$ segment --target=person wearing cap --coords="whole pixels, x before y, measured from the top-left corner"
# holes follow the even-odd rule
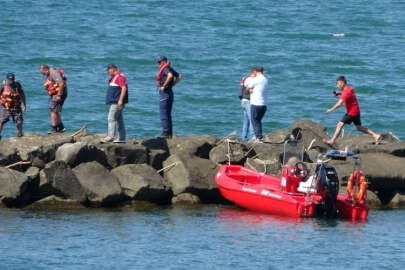
[[[112,142],[117,143],[125,143],[126,137],[126,133],[123,115],[123,111],[125,106],[128,102],[128,87],[125,76],[122,72],[118,70],[117,66],[113,64],[109,64],[107,67],[107,71],[110,76],[106,97],[106,104],[110,106],[108,116],[108,131],[107,136],[101,140],[104,143]],[[116,130],[118,130],[118,137],[116,137]]]
[[[245,81],[245,87],[249,90],[250,94],[251,119],[254,131],[255,136],[254,140],[258,142],[263,142],[262,125],[261,121],[267,109],[266,102],[267,104],[268,83],[268,79],[264,75],[264,71],[262,66],[258,66],[253,68],[251,73],[252,79]]]
[[[343,92],[338,92],[334,91],[334,96],[340,96],[340,99],[336,102],[334,106],[326,110],[326,115],[332,112],[344,104],[346,109],[346,113],[338,123],[333,137],[327,140],[322,141],[332,147],[339,136],[345,124],[349,124],[354,123],[357,129],[363,133],[371,135],[374,139],[376,144],[379,144],[382,138],[381,134],[376,133],[369,129],[362,126],[360,115],[360,110],[358,101],[354,90],[352,86],[348,85],[345,76],[339,76],[336,81],[337,87]]]
[[[40,64],[40,73],[45,76],[45,80],[44,85],[47,92],[49,96],[49,107],[51,115],[51,129],[47,134],[60,133],[65,132],[65,128],[62,119],[61,114],[63,105],[67,97],[67,80],[63,69],[50,67],[45,64]]]
[[[23,137],[23,118],[22,113],[26,111],[26,100],[24,92],[20,83],[15,80],[15,76],[12,72],[6,75],[6,80],[3,81],[0,90],[0,97],[2,108],[1,112],[0,131],[0,138],[1,140],[1,135],[4,124],[8,122],[10,117],[11,117],[16,125],[18,137]]]
[[[161,137],[166,138],[171,138],[173,134],[172,119],[171,115],[174,97],[173,92],[173,87],[182,79],[182,75],[174,70],[171,65],[166,56],[157,56],[157,63],[159,66],[159,70],[156,77],[158,90],[159,90],[159,96],[160,100],[159,104],[161,125],[162,125],[162,132]]]

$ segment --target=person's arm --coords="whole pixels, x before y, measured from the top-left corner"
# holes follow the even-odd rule
[[[63,95],[64,95],[64,91],[65,89],[66,83],[63,79],[59,72],[56,70],[52,69],[51,72],[51,80],[57,83],[58,84],[58,88],[56,89],[58,92],[57,97],[57,101],[59,101],[61,100]]]
[[[124,105],[124,100],[127,92],[127,88],[126,85],[121,87],[121,92],[118,103],[117,105],[121,107]]]
[[[22,102],[22,109],[24,113],[26,110],[26,97],[24,92],[20,84],[19,86],[19,90]]]
[[[173,86],[180,82],[183,77],[182,74],[178,73],[178,75],[179,76],[175,77],[175,80]]]
[[[339,99],[333,107],[326,110],[326,112],[327,114],[332,112],[341,106],[344,102],[342,99]]]
[[[167,75],[167,77],[165,81],[161,87],[160,88],[161,91],[165,91],[165,87],[166,88],[168,84],[171,80],[173,77],[172,71],[171,73],[170,71]]]

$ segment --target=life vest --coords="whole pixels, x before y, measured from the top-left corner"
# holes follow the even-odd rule
[[[347,185],[347,190],[349,197],[353,200],[358,202],[363,201],[365,201],[367,197],[367,181],[365,176],[363,172],[359,170],[360,171],[354,171],[354,172],[350,174]],[[356,195],[355,189],[356,185],[358,190],[358,191]]]
[[[50,79],[50,76],[48,76],[45,81],[44,83],[45,89],[48,93],[49,96],[52,96],[59,93],[60,88],[59,84],[55,82]],[[57,68],[56,71],[58,71],[63,80],[66,81],[66,79],[65,74],[63,70],[59,68]]]
[[[7,110],[11,109],[15,109],[19,107],[21,103],[21,96],[17,88],[13,89],[6,81],[3,81],[3,90],[0,96],[1,103],[3,107]]]
[[[157,84],[158,87],[162,87],[161,81],[163,72],[165,69],[171,66],[171,64],[172,63],[168,62],[167,63],[161,66],[156,76]]]

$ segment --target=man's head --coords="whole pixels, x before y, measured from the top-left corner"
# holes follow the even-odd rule
[[[41,64],[40,67],[40,69],[39,70],[42,75],[48,76],[50,72],[50,68],[49,66],[45,64]]]
[[[8,73],[6,77],[8,85],[9,84],[11,84],[15,82],[15,75],[12,73]]]
[[[107,67],[107,71],[110,76],[112,76],[116,74],[118,70],[117,66],[113,64],[108,64]]]
[[[168,60],[166,56],[160,55],[162,56],[158,56],[156,60],[157,64],[160,66],[163,64],[167,63]]]
[[[347,83],[346,78],[343,76],[339,76],[336,81],[337,87],[342,90],[343,90]]]

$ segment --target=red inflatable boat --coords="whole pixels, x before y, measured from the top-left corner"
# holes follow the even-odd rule
[[[323,162],[318,164],[314,175],[308,177],[304,162],[299,162],[291,166],[284,166],[281,177],[272,176],[252,170],[239,165],[223,165],[216,174],[215,180],[223,197],[246,209],[271,214],[294,217],[317,217],[321,216],[336,217],[340,217],[355,220],[366,220],[368,215],[369,208],[365,202],[365,195],[358,200],[352,196],[354,194],[346,195],[338,195],[339,187],[339,181],[335,169],[331,166]]]

